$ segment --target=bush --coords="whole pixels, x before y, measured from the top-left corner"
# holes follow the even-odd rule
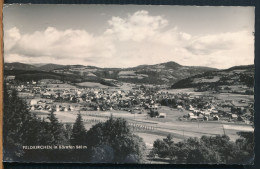
[[[141,138],[133,134],[130,128],[127,124],[126,120],[119,118],[115,119],[112,117],[104,123],[99,123],[93,126],[87,133],[87,147],[93,150],[91,156],[95,159],[94,157],[99,156],[104,160],[99,162],[108,162],[107,158],[108,156],[112,157],[110,152],[114,152],[114,155],[112,159],[109,159],[110,162],[117,163],[121,163],[130,158],[130,155],[135,156],[136,162],[140,162],[143,160],[145,148],[145,144]],[[108,149],[103,148],[108,146],[111,148],[111,151],[107,151]],[[98,149],[102,149],[101,154],[97,152]]]
[[[203,164],[209,163],[214,164],[218,163],[223,164],[249,164],[251,158],[252,160],[254,156],[253,151],[253,133],[242,132],[238,133],[242,137],[235,142],[230,141],[229,137],[225,135],[218,135],[214,137],[210,136],[203,136],[199,139],[200,138],[190,138],[186,140],[176,143],[172,141],[169,142],[169,136],[165,139],[161,140],[157,139],[154,143],[153,149],[150,154],[150,157],[154,157],[157,155],[162,158],[169,158],[173,164],[174,163]]]

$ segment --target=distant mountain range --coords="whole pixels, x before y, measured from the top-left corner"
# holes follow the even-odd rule
[[[55,78],[76,81],[74,82],[93,81],[113,81],[135,83],[170,85],[182,79],[206,72],[211,71],[215,71],[218,69],[206,67],[187,66],[183,66],[175,62],[168,62],[159,64],[151,65],[142,65],[134,67],[128,68],[101,68],[93,66],[75,65],[68,65],[46,64],[39,64],[33,65],[16,62],[13,63],[5,63],[4,66],[5,74],[12,74],[16,75],[18,79],[22,80],[23,78],[28,80],[29,77],[36,78],[36,80],[43,78]]]
[[[52,64],[36,64],[34,65],[21,63],[17,62],[12,62],[14,63],[4,63],[4,69],[7,70],[25,70],[29,71],[33,70],[44,71],[52,71],[52,70],[64,67],[64,65]]]

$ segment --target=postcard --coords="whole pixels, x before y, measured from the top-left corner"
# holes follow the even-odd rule
[[[202,6],[145,5],[67,5],[5,4],[3,9],[4,43],[4,75],[3,152],[4,162],[100,163],[121,164],[133,163],[144,164],[254,164],[254,31],[255,7],[228,6],[230,7]]]

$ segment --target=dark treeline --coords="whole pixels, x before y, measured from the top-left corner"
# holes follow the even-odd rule
[[[240,138],[235,141],[237,142],[232,142],[229,137],[225,135],[209,136],[203,136],[200,138],[189,138],[183,141],[174,144],[173,138],[170,134],[163,140],[158,139],[154,142],[152,150],[149,155],[151,159],[157,157],[167,159],[171,163],[175,163],[204,164],[210,164],[208,163],[214,164],[218,163],[219,164],[252,164],[254,159],[254,137],[252,132],[239,132]]]
[[[124,119],[118,118],[116,119],[112,117],[104,123],[99,123],[95,125],[88,131],[85,128],[80,113],[73,125],[65,124],[60,123],[53,112],[50,113],[46,119],[41,119],[30,113],[27,104],[17,96],[17,92],[14,90],[8,90],[6,86],[4,86],[4,126],[3,135],[4,161],[48,162],[92,162],[115,163],[139,163],[144,160],[145,144],[141,138],[133,134],[129,127]],[[63,149],[24,149],[24,146],[63,146]],[[79,149],[75,149],[76,146],[83,146],[86,148]]]

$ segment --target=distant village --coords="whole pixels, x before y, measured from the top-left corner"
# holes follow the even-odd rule
[[[153,86],[139,85],[135,85],[129,90],[125,90],[118,88],[91,88],[75,86],[70,85],[63,87],[66,84],[58,80],[53,80],[49,79],[44,81],[40,81],[16,82],[14,76],[7,76],[5,79],[7,85],[17,90],[20,97],[26,100],[31,111],[54,111],[58,112],[81,111],[104,111],[115,110],[126,111],[133,114],[145,114],[153,118],[167,118],[167,114],[160,111],[160,107],[165,106],[171,107],[183,112],[183,116],[177,120],[194,121],[217,121],[238,122],[250,124],[253,123],[253,116],[254,112],[253,101],[246,99],[235,100],[229,99],[218,99],[215,94],[191,93],[171,93],[166,90],[161,90]]]

